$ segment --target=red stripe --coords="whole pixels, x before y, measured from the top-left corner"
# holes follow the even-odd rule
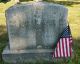
[[[66,43],[65,39],[67,38],[63,38],[64,40],[64,46],[65,58],[67,56],[66,51]]]
[[[61,57],[63,57],[63,52],[62,41],[62,37],[60,40],[61,52]]]
[[[69,41],[70,51],[70,58],[72,55],[71,44],[70,46],[71,42],[70,44],[70,39],[69,37]]]
[[[58,49],[57,47],[56,50],[56,55],[58,58]],[[57,46],[58,47],[58,43]]]
[[[64,49],[64,42],[62,37],[62,43],[63,53],[63,57],[65,57],[65,53],[63,52],[65,52]]]
[[[60,42],[59,40],[59,46],[60,56],[61,58],[61,51]]]
[[[60,53],[59,46],[59,41],[57,47],[58,57],[60,57]]]
[[[70,55],[70,49],[69,42],[69,38],[67,38],[67,42],[68,52],[68,58]]]
[[[68,41],[67,43],[67,38],[65,38],[65,42],[66,48],[66,54],[68,58],[68,49],[67,45]]]
[[[57,50],[57,57],[59,57],[58,55],[59,51],[58,53],[58,47]]]

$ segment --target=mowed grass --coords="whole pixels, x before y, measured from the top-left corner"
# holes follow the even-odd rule
[[[73,38],[73,40],[74,44],[73,42],[74,56],[70,59],[69,59],[66,61],[67,60],[60,62],[59,61],[54,63],[55,64],[80,64],[80,4],[73,4],[71,5],[66,5],[66,6],[68,9],[68,20],[71,30]],[[5,10],[9,8],[11,6],[15,4],[13,1],[9,1],[11,2],[4,3],[0,3],[0,64],[4,64],[2,58],[2,52],[4,48],[7,44],[8,40],[7,30],[6,25],[5,12]],[[39,64],[38,62],[37,64]]]

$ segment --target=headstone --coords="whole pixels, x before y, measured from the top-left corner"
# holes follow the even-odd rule
[[[6,16],[7,24],[9,39],[9,44],[5,49],[3,52],[3,58],[5,62],[10,62],[15,63],[19,62],[36,61],[37,59],[46,60],[51,60],[53,59],[51,54],[55,48],[57,43],[57,41],[60,35],[64,29],[67,25],[67,10],[64,6],[56,4],[44,2],[39,1],[41,2],[29,2],[25,3],[17,4],[11,7],[7,10],[6,11]]]

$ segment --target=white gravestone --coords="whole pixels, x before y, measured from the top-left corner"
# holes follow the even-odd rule
[[[56,4],[44,2],[39,1],[41,2],[29,2],[24,4],[25,3],[17,4],[11,7],[7,10],[6,11],[6,16],[7,24],[9,39],[9,47],[6,48],[3,52],[3,57],[4,61],[9,62],[10,62],[9,60],[11,60],[11,62],[16,62],[17,62],[16,58],[18,58],[18,61],[22,62],[19,60],[24,59],[21,61],[31,60],[32,58],[32,61],[34,56],[35,59],[40,58],[44,59],[48,59],[52,58],[51,55],[51,53],[53,49],[52,50],[53,46],[55,49],[57,42],[57,41],[60,36],[60,35],[64,29],[67,25],[67,10],[64,6]],[[6,54],[10,54],[9,56]],[[32,55],[29,54],[32,53]]]

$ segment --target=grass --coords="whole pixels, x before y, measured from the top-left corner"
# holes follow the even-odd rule
[[[70,59],[60,62],[59,61],[57,62],[52,63],[54,64],[80,64],[80,4],[79,3],[77,4],[72,4],[74,3],[65,5],[67,3],[63,2],[65,3],[61,2],[68,8],[69,12],[68,10],[68,19],[70,26],[73,38],[74,42],[73,45],[74,53],[74,57]],[[6,26],[5,12],[6,8],[7,9],[15,3],[12,1],[5,3],[0,3],[0,60],[0,64],[3,64],[2,58],[1,57],[2,57],[1,52],[2,54],[3,49],[6,45],[7,43],[5,42],[8,42],[8,38]],[[41,62],[40,63],[36,63],[36,64],[40,64]]]

